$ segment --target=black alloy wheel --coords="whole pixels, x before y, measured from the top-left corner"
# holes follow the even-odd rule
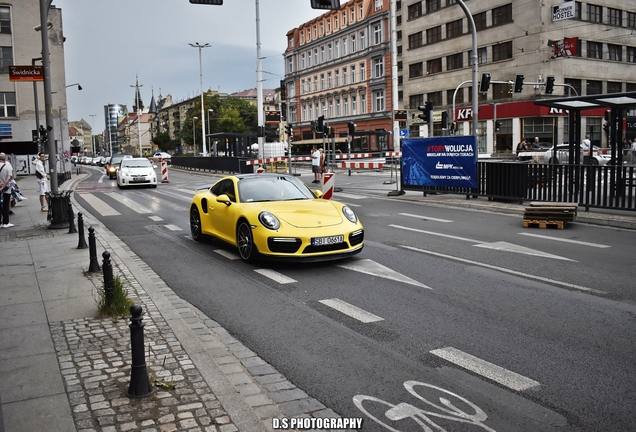
[[[193,206],[190,212],[190,228],[192,237],[196,242],[202,241],[203,237],[201,223],[201,219],[200,214],[197,207]]]
[[[238,250],[241,257],[245,262],[254,262],[258,254],[256,247],[254,244],[252,231],[251,227],[248,222],[244,220],[239,223],[236,234]]]

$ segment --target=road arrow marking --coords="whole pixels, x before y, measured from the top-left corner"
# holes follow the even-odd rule
[[[394,271],[391,269],[369,259],[360,259],[337,265],[339,267],[354,271],[379,277],[409,284],[428,289],[433,289],[419,282]]]

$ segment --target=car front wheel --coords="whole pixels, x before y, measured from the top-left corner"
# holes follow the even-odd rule
[[[193,206],[190,212],[190,227],[192,238],[196,241],[202,241],[203,237],[201,225],[201,219],[200,214],[197,207]]]
[[[258,253],[255,245],[253,240],[253,236],[251,226],[244,220],[239,223],[236,233],[238,250],[241,257],[245,262],[253,262],[257,257]]]

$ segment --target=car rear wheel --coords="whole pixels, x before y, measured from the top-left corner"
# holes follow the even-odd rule
[[[552,158],[549,159],[549,164],[558,164],[559,162],[557,158],[552,157]]]
[[[201,226],[201,219],[200,214],[197,207],[193,206],[190,212],[190,227],[192,238],[196,241],[202,241],[203,237]]]
[[[254,244],[252,231],[251,227],[248,223],[244,220],[239,223],[236,236],[237,238],[237,243],[239,254],[245,262],[253,262],[257,257],[258,253],[255,245]]]
[[[598,166],[599,164],[598,160],[596,158],[592,158],[590,162],[591,166],[592,165]]]

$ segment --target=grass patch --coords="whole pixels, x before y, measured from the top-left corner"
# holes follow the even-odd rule
[[[106,294],[105,285],[101,288],[97,288],[97,292],[98,296],[97,300],[99,317],[110,316],[116,318],[130,315],[130,308],[134,303],[128,296],[128,290],[125,286],[119,275],[113,277],[113,290],[112,297],[109,301]]]

